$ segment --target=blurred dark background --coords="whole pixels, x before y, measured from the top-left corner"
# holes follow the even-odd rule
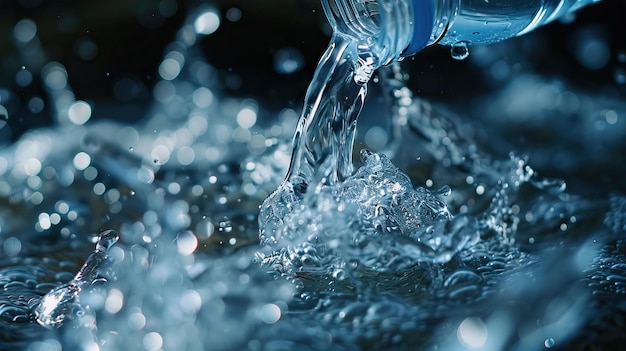
[[[77,99],[88,101],[93,108],[92,119],[109,118],[132,122],[141,119],[151,99],[151,89],[158,80],[157,69],[166,45],[171,42],[190,11],[201,5],[212,4],[221,14],[221,25],[215,33],[202,38],[200,45],[209,62],[218,69],[223,94],[233,96],[253,96],[269,109],[291,107],[298,109],[318,59],[327,45],[330,32],[318,0],[217,0],[210,3],[187,0],[117,0],[95,1],[61,0],[10,0],[0,2],[0,103],[9,113],[0,124],[0,145],[16,140],[26,129],[52,125],[48,104],[41,110],[27,107],[33,96],[47,101],[37,67],[26,66],[13,34],[15,24],[27,17],[37,24],[37,35],[44,53],[43,63],[57,60],[67,68],[70,84]],[[623,23],[626,12],[626,0],[608,0],[584,9],[565,21],[556,22],[527,35],[495,46],[490,55],[498,55],[514,71],[531,71],[560,80],[584,90],[626,98],[626,27]],[[482,56],[470,54],[469,60],[453,61],[447,47],[434,46],[403,62],[413,78],[410,84],[416,94],[429,100],[457,105],[500,89],[512,75],[496,78],[475,61]],[[595,36],[607,44],[608,54],[591,63],[584,61],[586,53],[575,44],[584,36]],[[276,72],[274,55],[285,48],[303,60],[298,69],[293,73]],[[131,94],[120,94],[116,87],[130,80],[136,87]],[[32,75],[30,80],[18,77],[23,65]]]

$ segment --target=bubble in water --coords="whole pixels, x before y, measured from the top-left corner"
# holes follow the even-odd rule
[[[547,338],[544,342],[544,346],[547,348],[551,348],[555,346],[556,343],[554,339],[552,338]]]
[[[456,60],[463,60],[469,57],[470,52],[469,54],[468,42],[466,41],[461,41],[454,43],[450,48],[451,57]]]

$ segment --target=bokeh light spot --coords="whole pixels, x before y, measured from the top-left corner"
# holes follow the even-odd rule
[[[68,111],[69,118],[71,122],[77,125],[82,125],[90,119],[92,111],[90,105],[84,101],[79,100],[73,103],[70,107]]]
[[[197,33],[200,34],[206,35],[214,33],[219,27],[220,23],[220,18],[217,13],[210,11],[202,14],[195,20],[194,24],[194,28]]]
[[[462,321],[457,330],[457,335],[462,344],[470,348],[475,349],[480,348],[485,345],[488,335],[488,330],[486,326],[483,321],[479,318],[472,317],[468,317]]]

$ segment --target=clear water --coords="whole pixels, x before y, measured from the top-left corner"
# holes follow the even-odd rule
[[[361,136],[355,124],[375,62],[351,43],[335,38],[322,60],[299,122],[295,111],[286,108],[269,121],[262,120],[263,108],[254,100],[223,97],[209,79],[212,68],[194,46],[196,37],[209,34],[217,28],[211,11],[201,11],[189,17],[161,63],[162,80],[155,89],[155,104],[144,120],[136,125],[89,121],[88,103],[75,100],[65,78],[72,70],[52,63],[44,76],[57,110],[59,124],[51,129],[33,130],[0,152],[0,350],[271,350],[444,349],[526,350],[610,348],[618,345],[626,309],[624,302],[626,275],[626,197],[618,191],[575,194],[561,180],[541,177],[532,160],[547,166],[551,160],[516,153],[501,157],[490,145],[509,146],[497,137],[497,122],[472,125],[412,95],[398,66],[381,68],[375,78],[390,103],[383,119],[394,121],[390,130],[374,126]],[[623,101],[578,94],[586,119],[566,127],[551,118],[572,93],[555,84],[537,78],[521,80],[490,103],[495,109],[517,104],[539,109],[532,115],[553,131],[552,142],[584,141],[595,149],[589,126],[598,134],[608,130],[604,143],[624,137]],[[368,135],[386,136],[389,141],[375,152],[360,149],[356,171],[352,163],[353,145],[367,144]],[[535,91],[551,92],[559,98],[531,100]],[[541,111],[539,102],[557,104]],[[295,130],[295,153],[290,142]]]

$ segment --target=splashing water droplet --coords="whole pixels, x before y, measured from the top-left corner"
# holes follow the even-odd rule
[[[80,293],[83,287],[97,283],[105,282],[106,278],[102,277],[103,270],[103,266],[107,258],[107,253],[111,246],[117,241],[119,237],[116,231],[111,230],[107,230],[100,233],[95,249],[87,259],[79,271],[71,281],[53,289],[45,295],[35,304],[34,313],[37,322],[41,325],[48,328],[58,328],[68,319],[72,319],[84,311],[83,306],[78,301]]]
[[[456,60],[463,60],[469,57],[469,53],[468,42],[466,41],[460,41],[453,44],[450,49],[451,57]]]
[[[112,230],[106,230],[99,234],[99,237],[96,246],[96,250],[105,251],[109,250],[111,246],[115,244],[119,238],[118,234],[116,231]]]

